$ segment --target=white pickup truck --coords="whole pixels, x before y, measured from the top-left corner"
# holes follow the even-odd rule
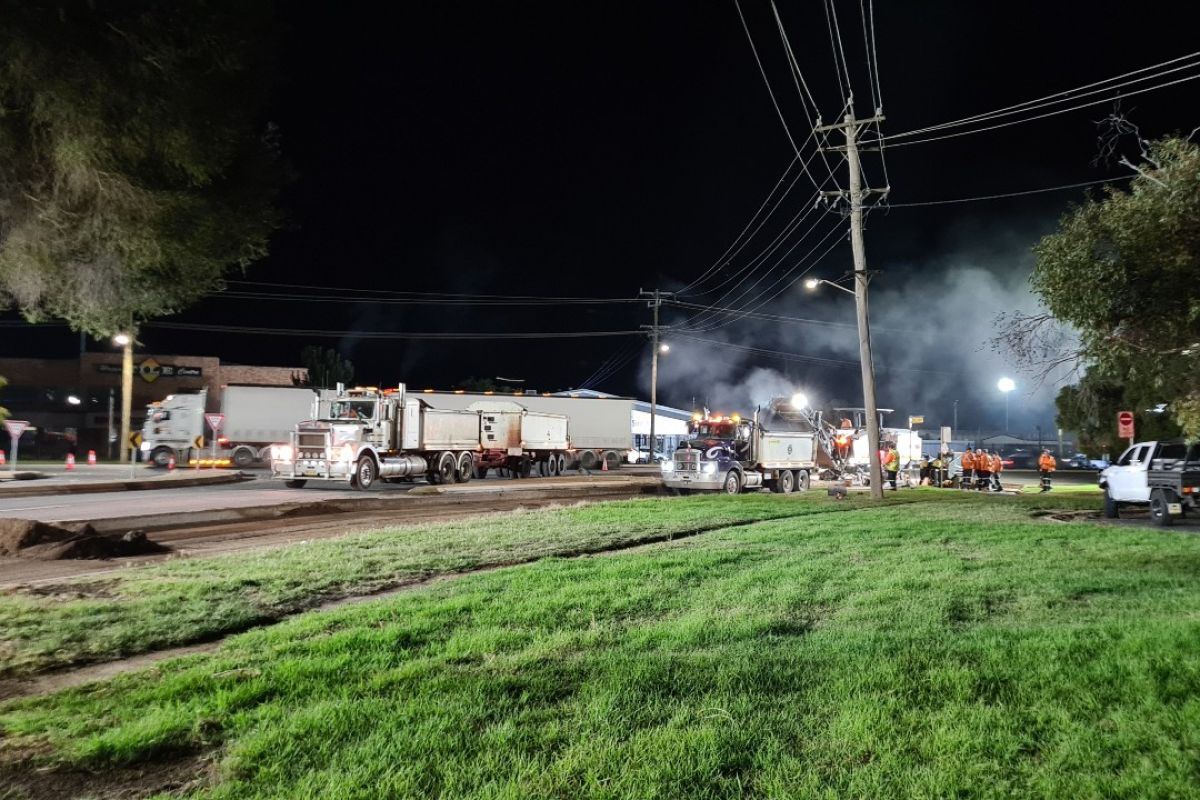
[[[1181,441],[1153,441],[1133,444],[1113,464],[1099,474],[1099,485],[1104,491],[1104,516],[1116,518],[1122,505],[1149,505],[1152,520],[1155,524],[1164,526],[1173,524],[1175,518],[1197,509],[1197,497],[1200,493],[1200,444],[1190,445]]]

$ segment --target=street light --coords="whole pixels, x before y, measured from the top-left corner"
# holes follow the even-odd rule
[[[77,406],[81,404],[81,400],[78,396],[74,395],[67,395],[66,402],[70,405]]]
[[[131,468],[133,463],[134,453],[129,440],[131,424],[133,369],[133,355],[132,351],[134,339],[132,334],[122,332],[116,334],[113,338],[113,343],[123,348],[122,369],[122,398],[121,417],[120,450],[123,459],[125,452],[125,448],[129,448]]]
[[[668,343],[658,341],[658,328],[655,326],[653,338],[651,374],[652,385],[651,390],[650,417],[649,450],[651,463],[654,462],[655,455],[658,451],[656,439],[657,386],[658,374],[658,359],[660,355],[666,355],[671,350]]]
[[[667,354],[670,350],[670,345],[666,343],[661,343],[658,348],[660,354]]]
[[[854,291],[834,282],[825,279],[815,278],[810,278],[805,281],[805,288],[811,291],[815,291],[820,285],[824,284],[852,295],[855,295]]]
[[[1016,387],[1015,383],[1011,378],[1003,377],[998,380],[997,389],[1003,393],[1005,400],[1005,431],[1007,434],[1009,427],[1009,395]]]

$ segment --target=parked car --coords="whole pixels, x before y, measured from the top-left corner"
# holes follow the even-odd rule
[[[1039,454],[1029,450],[1014,450],[1003,457],[1002,460],[1006,469],[1037,469],[1037,465]]]
[[[650,463],[650,455],[648,449],[631,449],[627,454],[627,462],[633,464],[646,464]],[[656,450],[654,457],[654,463],[660,463],[668,459],[668,455]]]
[[[1103,458],[1091,458],[1085,454],[1081,453],[1076,453],[1063,465],[1067,468],[1090,470],[1102,470],[1111,465],[1107,459]]]

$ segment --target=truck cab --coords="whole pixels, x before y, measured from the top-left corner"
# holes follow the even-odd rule
[[[1149,505],[1152,520],[1159,525],[1169,525],[1188,510],[1195,510],[1200,487],[1200,445],[1190,445],[1182,441],[1152,441],[1132,444],[1114,463],[1099,473],[1099,485],[1104,491],[1104,515],[1113,519],[1118,516],[1120,507],[1130,505]]]
[[[757,419],[745,420],[739,414],[723,415],[696,414],[689,424],[689,438],[681,443],[671,459],[663,462],[661,469],[664,485],[675,492],[712,491],[736,494],[748,489],[767,488],[783,493],[808,489],[811,471],[816,467],[813,432],[767,432]]]

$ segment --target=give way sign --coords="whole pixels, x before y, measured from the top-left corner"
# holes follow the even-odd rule
[[[221,429],[225,418],[224,414],[218,413],[206,413],[204,416],[208,425],[213,431],[215,433]]]
[[[17,420],[5,420],[4,425],[5,429],[11,438],[15,439],[19,438],[24,431],[29,425],[29,421]]]

